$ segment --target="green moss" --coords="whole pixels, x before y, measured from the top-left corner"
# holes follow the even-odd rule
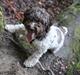
[[[75,28],[74,35],[72,43],[72,47],[71,47],[74,52],[76,57],[78,58],[76,58],[79,62],[80,60],[80,26],[78,26]]]
[[[71,65],[68,66],[67,75],[73,75],[73,66]]]
[[[59,17],[60,19],[59,20],[60,24],[64,25],[64,26],[68,25],[71,21],[75,20],[75,16],[74,16],[70,13],[66,12],[66,13],[60,15]]]
[[[80,25],[77,27],[76,28],[74,34],[75,39],[76,39],[80,40]]]
[[[78,62],[76,66],[77,69],[80,70],[80,62]]]
[[[36,47],[34,45],[29,43],[26,39],[26,35],[27,31],[25,30],[19,29],[21,30],[16,31],[16,37],[19,42],[19,45],[23,47],[24,48],[29,50],[30,49],[34,49]]]
[[[4,27],[4,23],[2,11],[2,8],[0,6],[0,32],[3,31]]]

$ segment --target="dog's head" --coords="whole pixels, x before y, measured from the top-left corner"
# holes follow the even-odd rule
[[[45,29],[44,25],[40,24],[42,23],[31,22],[26,25],[25,26],[25,27],[27,31],[27,36],[28,42],[32,42],[35,38],[42,36],[45,31]]]
[[[37,7],[32,8],[34,7],[27,9],[24,14],[24,18],[23,23],[25,25],[26,29],[28,32],[27,39],[28,37],[29,42],[30,42],[35,39],[35,38],[40,39],[45,36],[46,31],[48,28],[48,26],[52,25],[50,24],[51,18],[47,11],[43,8]]]

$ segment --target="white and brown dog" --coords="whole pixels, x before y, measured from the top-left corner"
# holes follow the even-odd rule
[[[47,32],[45,37],[41,40],[36,39],[32,42],[35,46],[36,44],[36,46],[38,50],[33,53],[30,57],[27,57],[29,58],[25,60],[24,65],[27,67],[32,67],[36,65],[36,63],[38,63],[40,58],[41,58],[43,54],[47,52],[48,49],[55,49],[53,52],[54,54],[59,51],[62,46],[63,46],[65,38],[65,34],[66,35],[68,31],[66,27],[62,26],[61,27],[57,27],[54,23],[50,28],[48,32]],[[5,29],[11,32],[12,33],[13,33],[17,30],[21,28],[24,29],[25,29],[25,26],[23,24],[13,25],[8,25],[8,23],[5,27]],[[35,23],[33,23],[32,25],[33,27]]]

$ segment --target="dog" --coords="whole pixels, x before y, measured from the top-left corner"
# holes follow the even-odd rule
[[[48,51],[48,49],[54,49],[53,54],[54,52],[54,54],[58,52],[63,45],[64,43],[65,37],[68,31],[68,29],[66,27],[62,26],[59,27],[55,25],[58,23],[54,23],[51,27],[50,25],[50,28],[48,32],[46,34],[44,38],[40,40],[36,39],[31,43],[34,44],[37,48],[37,50],[29,57],[27,57],[29,58],[25,60],[24,65],[27,67],[32,67],[36,65],[39,61],[39,60],[42,56],[42,55]],[[24,29],[25,29],[25,26],[23,24],[13,25],[8,25],[8,23],[5,27],[5,29],[12,33],[13,33],[17,30],[21,28]]]

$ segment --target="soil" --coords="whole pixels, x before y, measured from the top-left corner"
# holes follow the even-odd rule
[[[10,39],[11,38],[12,40],[12,34],[6,31],[5,31],[1,33],[0,36],[1,36],[0,39],[0,75],[52,75],[51,70],[50,72],[50,68],[53,69],[53,73],[54,71],[56,75],[59,75],[58,71],[59,73],[59,71],[63,73],[61,74],[64,75],[65,72],[65,70],[59,69],[61,68],[59,66],[62,64],[66,65],[64,60],[58,57],[54,56],[51,52],[46,52],[48,53],[44,54],[40,60],[40,62],[41,62],[43,66],[46,70],[44,71],[38,63],[33,67],[31,68],[25,68],[22,63],[24,62],[24,61],[27,57],[25,52],[18,47],[15,47],[17,46],[13,43],[12,42]],[[57,66],[55,70],[55,67],[53,66],[52,68],[52,65],[57,65],[56,64],[56,63],[60,63],[56,61],[61,61],[62,63]],[[58,69],[57,67],[59,67]],[[63,70],[64,72],[62,72]]]

